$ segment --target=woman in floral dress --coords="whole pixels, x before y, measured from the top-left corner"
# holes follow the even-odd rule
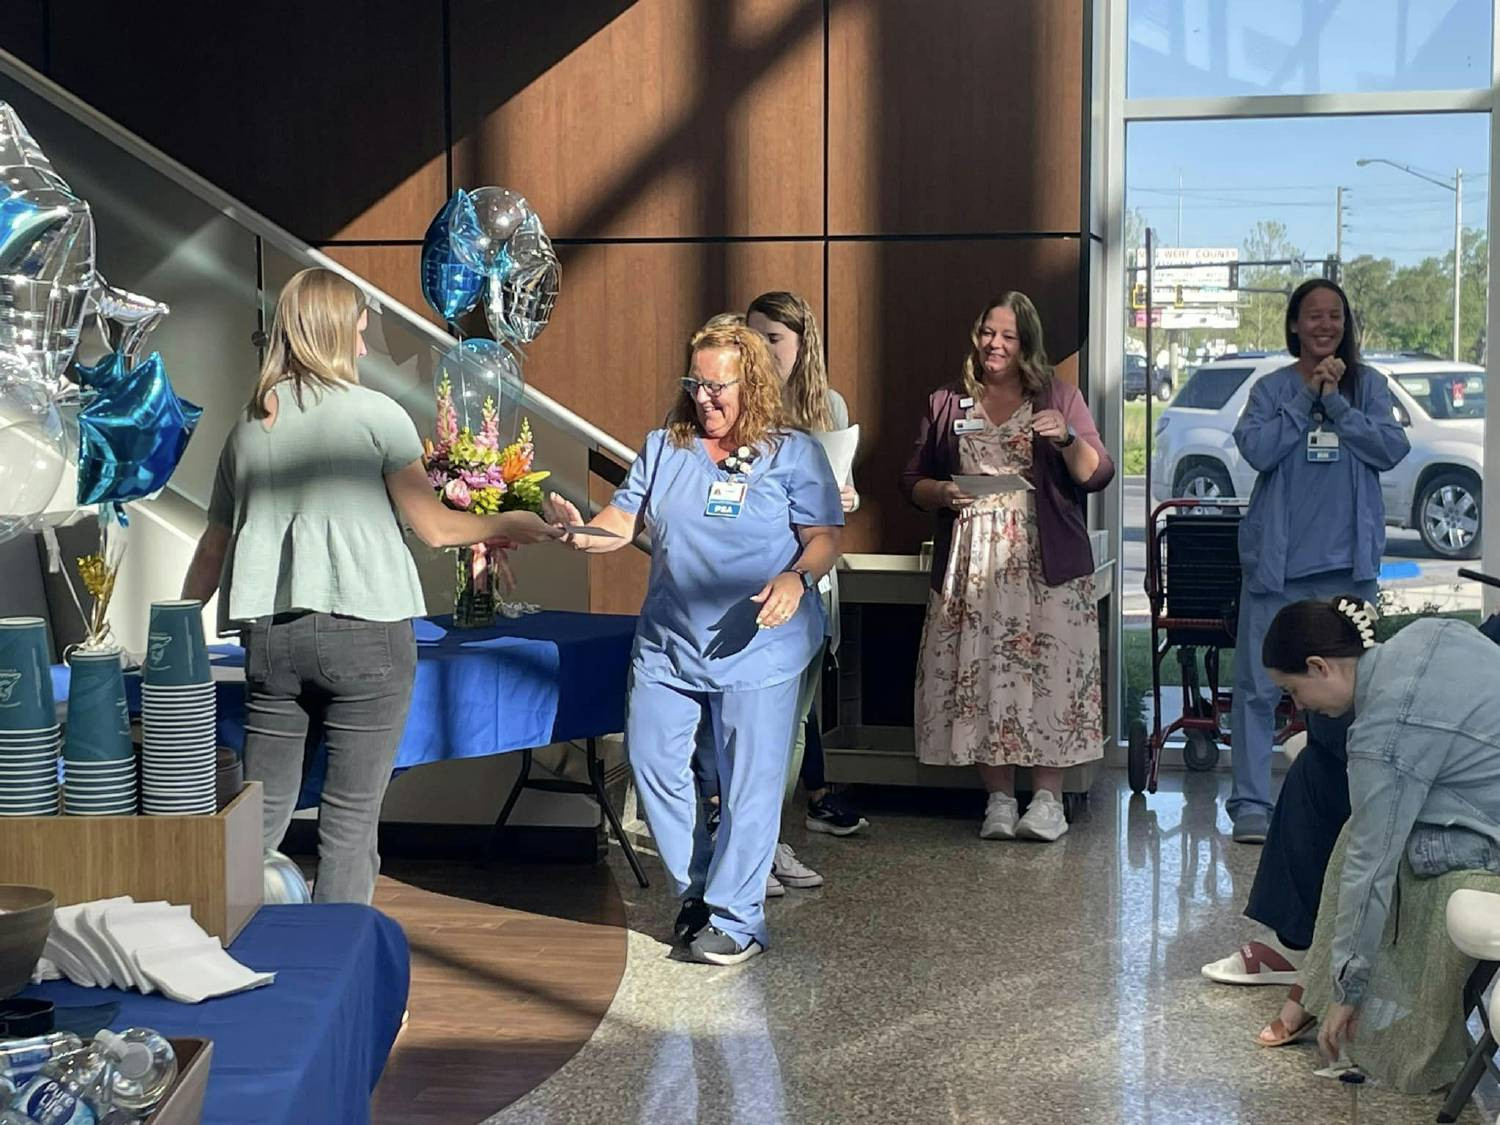
[[[977,765],[989,794],[981,837],[1055,840],[1068,830],[1060,795],[1065,768],[1102,757],[1101,678],[1092,556],[1086,524],[1086,496],[1107,486],[1115,471],[1078,389],[1056,380],[1045,357],[1041,320],[1029,298],[1010,291],[990,303],[975,323],[961,383],[933,394],[902,483],[916,505],[937,515],[932,581],[915,690],[917,755],[927,765]],[[1022,477],[1030,488],[966,491],[954,477]],[[1034,796],[1023,818],[1015,798],[1015,766],[1031,767]]]

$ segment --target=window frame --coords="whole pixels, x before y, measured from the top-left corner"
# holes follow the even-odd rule
[[[1500,182],[1500,0],[1493,0],[1490,86],[1456,90],[1427,90],[1220,97],[1127,97],[1126,79],[1129,51],[1128,0],[1092,0],[1090,54],[1093,94],[1089,140],[1089,196],[1084,208],[1092,254],[1089,309],[1094,326],[1088,360],[1088,385],[1099,397],[1094,406],[1107,447],[1118,452],[1123,448],[1123,374],[1126,254],[1123,238],[1126,163],[1125,138],[1127,123],[1154,121],[1194,121],[1283,117],[1487,113],[1490,121],[1489,182]],[[1110,740],[1116,751],[1111,764],[1120,764],[1124,733],[1119,722],[1124,688],[1120,656],[1123,626],[1123,486],[1118,478],[1095,509],[1099,523],[1107,530],[1115,561],[1115,592],[1108,626],[1107,689],[1112,692]],[[1485,572],[1500,575],[1500,488],[1485,491],[1482,519],[1487,530],[1481,565]],[[1490,191],[1488,204],[1489,274],[1500,279],[1500,191]],[[1500,468],[1500,426],[1485,425],[1485,461]],[[1500,284],[1490,285],[1486,318],[1491,329],[1500,328]],[[1500,613],[1500,589],[1482,587],[1484,613]],[[1486,377],[1494,358],[1486,356]]]

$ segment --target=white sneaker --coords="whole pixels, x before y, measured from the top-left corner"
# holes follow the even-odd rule
[[[1016,836],[1050,842],[1056,840],[1068,831],[1068,825],[1061,802],[1048,790],[1039,790],[1033,797],[1027,810],[1016,828]]]
[[[790,847],[784,843],[778,842],[774,855],[771,876],[786,886],[799,889],[807,889],[821,886],[824,882],[824,877],[800,861]]]
[[[768,873],[766,885],[766,898],[783,897],[786,893],[785,886],[779,881],[774,873]]]
[[[1000,792],[996,792],[989,795],[980,834],[981,839],[1015,839],[1019,814],[1018,802],[1013,797]]]

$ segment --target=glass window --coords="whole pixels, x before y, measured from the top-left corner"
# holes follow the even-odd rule
[[[1128,0],[1128,97],[1199,97],[1481,88],[1490,85],[1492,0]]]
[[[1151,364],[1177,395],[1121,402],[1122,728],[1152,719],[1151,606],[1144,590],[1150,511],[1170,498],[1246,500],[1257,475],[1238,453],[1231,432],[1250,380],[1284,363],[1286,297],[1308,277],[1336,277],[1348,292],[1369,361],[1390,376],[1401,408],[1411,415],[1412,467],[1432,461],[1440,441],[1470,443],[1484,413],[1488,269],[1489,119],[1487,112],[1127,122],[1123,244],[1138,252],[1148,227],[1155,231],[1157,253],[1150,295],[1138,253],[1127,254],[1126,274],[1110,280],[1124,296],[1125,350]],[[1405,493],[1389,504],[1386,561],[1431,568],[1447,559],[1413,523],[1409,473]],[[1182,672],[1175,658],[1161,665],[1164,724],[1179,716]],[[1454,364],[1454,295],[1459,298],[1458,364]],[[1351,3],[1331,4],[1334,19],[1345,19]],[[1455,278],[1455,210],[1462,226]],[[1128,399],[1134,377],[1126,367],[1122,399]],[[1265,0],[1265,10],[1285,10],[1287,4]],[[1153,329],[1148,353],[1144,331],[1149,317]],[[1397,493],[1403,477],[1388,477]]]
[[[1215,411],[1223,408],[1253,369],[1249,367],[1205,367],[1195,372],[1173,402],[1174,407],[1201,409]]]
[[[1401,374],[1396,378],[1400,386],[1428,416],[1438,421],[1485,418],[1485,379],[1483,373],[1470,374],[1460,371],[1425,374]]]

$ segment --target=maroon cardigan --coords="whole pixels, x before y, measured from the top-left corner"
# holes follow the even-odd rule
[[[1080,440],[1089,443],[1099,455],[1099,464],[1092,476],[1081,485],[1072,479],[1062,452],[1048,439],[1033,437],[1033,465],[1029,477],[1035,489],[1039,549],[1045,582],[1052,587],[1093,572],[1094,566],[1086,519],[1086,495],[1108,486],[1116,469],[1102,442],[1081,393],[1073,385],[1053,379],[1045,407],[1059,410]],[[902,475],[902,490],[914,502],[914,488],[921,479],[951,480],[959,465],[958,435],[953,431],[953,423],[967,414],[958,404],[966,393],[960,384],[933,392],[912,452]],[[931,578],[932,589],[940,590],[951,548],[955,518],[953,509],[938,510]]]

